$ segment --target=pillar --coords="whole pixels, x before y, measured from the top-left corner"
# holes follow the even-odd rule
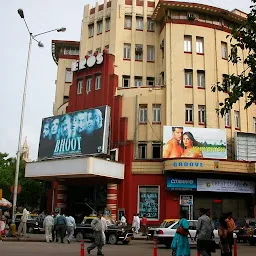
[[[107,208],[111,210],[111,212],[113,219],[116,219],[117,217],[117,184],[108,183],[107,186]]]

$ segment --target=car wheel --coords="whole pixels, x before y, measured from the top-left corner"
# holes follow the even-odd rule
[[[116,235],[114,234],[110,234],[108,241],[109,243],[113,245],[117,243],[118,239]]]
[[[82,242],[80,241],[84,239],[83,234],[82,232],[78,232],[76,235],[76,239],[78,242]]]
[[[130,241],[123,241],[123,245],[124,244],[126,245],[130,243]]]
[[[28,233],[33,233],[34,232],[34,228],[31,226],[29,226],[28,229]]]

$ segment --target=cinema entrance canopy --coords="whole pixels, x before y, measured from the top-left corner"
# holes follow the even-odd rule
[[[124,180],[124,164],[119,163],[105,160],[93,157],[85,157],[77,157],[61,159],[54,159],[50,160],[27,163],[25,170],[25,177],[29,178],[33,178],[45,180],[55,180],[59,178],[69,178],[104,177],[111,179],[115,179]]]

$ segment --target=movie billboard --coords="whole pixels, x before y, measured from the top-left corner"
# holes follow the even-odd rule
[[[223,159],[227,159],[227,151],[226,132],[225,130],[208,128],[198,128],[178,126],[163,126],[163,158],[206,158]]]
[[[63,115],[48,117],[43,119],[42,122],[41,132],[39,145],[38,158],[40,160],[44,159],[66,157],[64,156],[82,155],[107,154],[108,150],[109,125],[110,115],[110,108],[107,106],[100,107],[69,113]]]

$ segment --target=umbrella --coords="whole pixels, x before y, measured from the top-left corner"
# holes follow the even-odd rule
[[[11,208],[12,207],[12,203],[11,203],[7,200],[3,198],[0,200],[0,207],[4,207]]]

